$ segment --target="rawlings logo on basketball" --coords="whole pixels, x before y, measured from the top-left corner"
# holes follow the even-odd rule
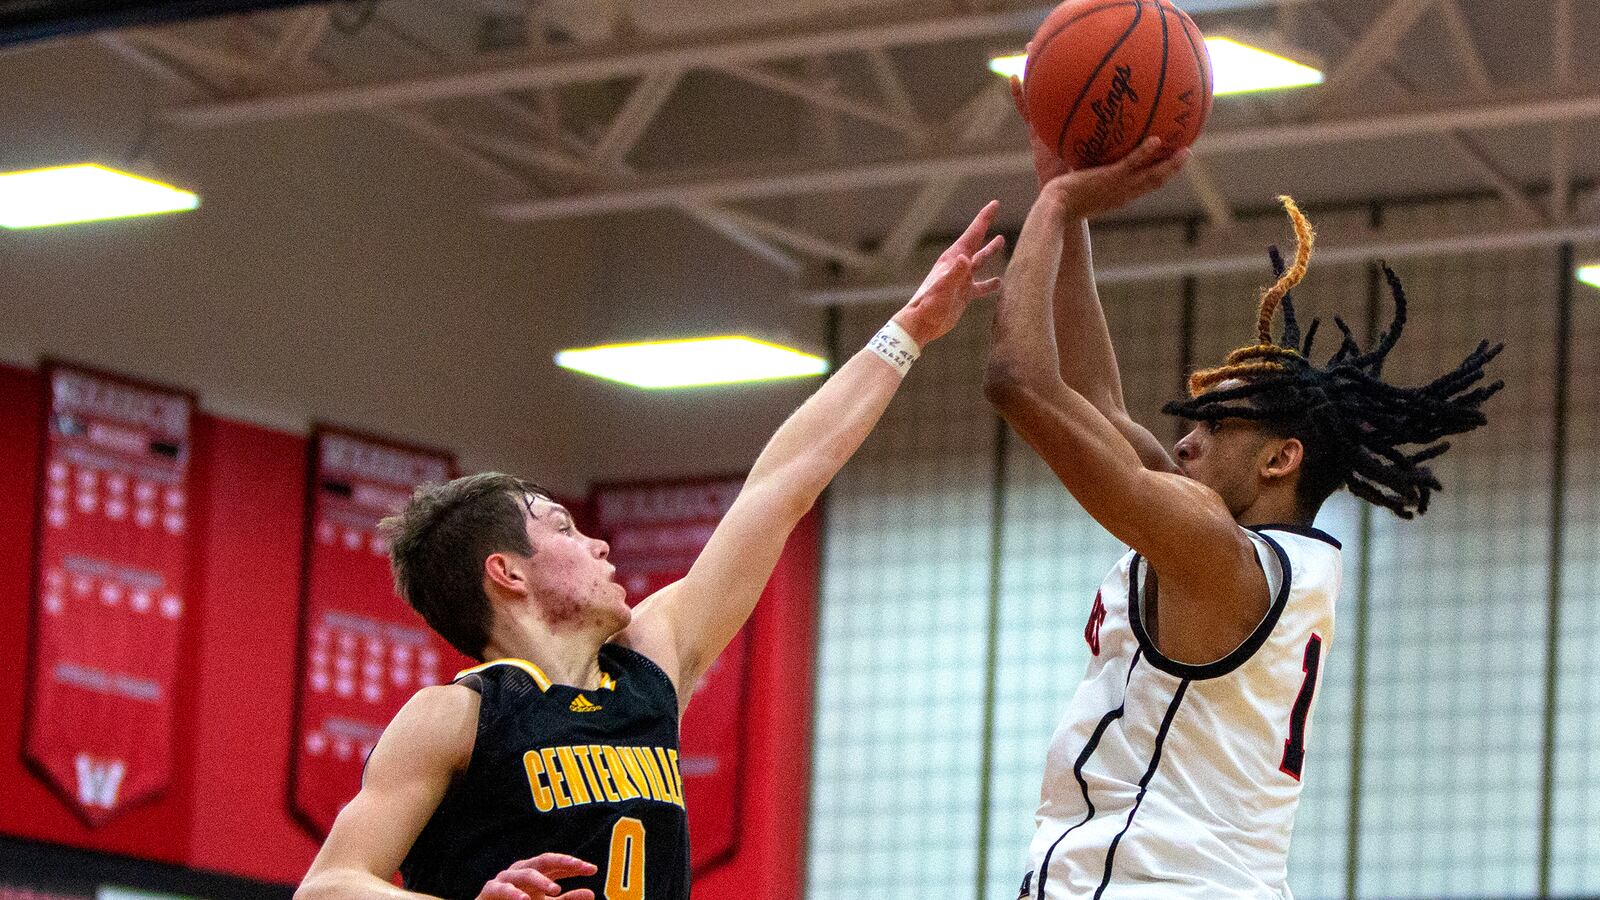
[[[1116,69],[1106,96],[1091,103],[1090,108],[1095,117],[1096,122],[1092,135],[1077,145],[1077,152],[1088,166],[1099,165],[1106,159],[1109,151],[1124,144],[1129,130],[1129,103],[1138,104],[1140,99],[1132,84],[1132,66],[1120,65]]]

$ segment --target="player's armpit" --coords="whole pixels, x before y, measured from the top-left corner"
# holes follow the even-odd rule
[[[756,483],[747,483],[686,576],[652,595],[636,608],[632,622],[616,640],[650,658],[671,676],[679,697],[680,713],[687,707],[696,682],[745,623],[778,562],[791,532],[810,507],[794,502],[793,495],[769,479]]]
[[[454,773],[464,768],[470,759],[476,735],[480,696],[459,684],[426,688],[411,698],[385,730],[368,761],[360,792],[341,812],[295,896],[296,900],[354,900],[358,898],[412,898],[422,896],[393,886],[389,881],[442,799]]]

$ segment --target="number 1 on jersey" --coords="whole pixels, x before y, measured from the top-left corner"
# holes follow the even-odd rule
[[[1280,770],[1299,781],[1302,773],[1305,749],[1305,730],[1319,672],[1322,641],[1319,635],[1313,633],[1306,646],[1303,661],[1304,680],[1291,711],[1289,735],[1285,743],[1285,748]]]
[[[644,900],[645,829],[643,823],[637,819],[625,817],[619,819],[614,826],[611,841],[604,900]]]

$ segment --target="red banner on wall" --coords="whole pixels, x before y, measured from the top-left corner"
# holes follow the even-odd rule
[[[739,799],[744,755],[749,642],[748,625],[734,639],[693,689],[695,699],[684,718],[681,731],[680,761],[690,822],[692,870],[697,876],[732,856],[739,840]],[[600,486],[590,500],[599,532],[609,543],[619,582],[627,588],[630,603],[637,604],[652,593],[685,576],[740,491],[743,478],[678,483]]]
[[[428,628],[417,614],[395,595],[385,539],[376,530],[379,520],[401,508],[419,483],[447,481],[454,475],[454,457],[446,453],[401,445],[323,426],[312,440],[300,654],[290,802],[296,818],[319,838],[326,836],[339,810],[358,792],[363,763],[388,721],[419,688],[446,682],[468,662]]]
[[[45,369],[47,423],[40,484],[41,514],[35,557],[33,653],[24,744],[26,759],[89,825],[96,826],[163,791],[172,773],[175,696],[189,582],[189,499],[193,398],[188,394],[74,367],[53,364]]]

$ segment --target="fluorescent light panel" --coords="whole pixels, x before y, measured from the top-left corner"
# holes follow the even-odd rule
[[[1600,264],[1580,267],[1577,272],[1578,280],[1594,287],[1600,288]]]
[[[1226,38],[1215,37],[1205,39],[1213,66],[1214,94],[1219,96],[1257,91],[1276,90],[1308,86],[1323,83],[1323,75],[1321,71],[1276,54]],[[1024,76],[1026,61],[1025,53],[992,57],[988,65],[991,71],[1003,77]]]
[[[562,368],[646,389],[671,389],[806,377],[824,374],[829,367],[825,359],[782,346],[739,336],[648,342],[563,350],[555,355],[555,363]]]
[[[0,227],[19,229],[192,210],[199,206],[199,196],[156,181],[94,164],[80,164],[0,174]]]

